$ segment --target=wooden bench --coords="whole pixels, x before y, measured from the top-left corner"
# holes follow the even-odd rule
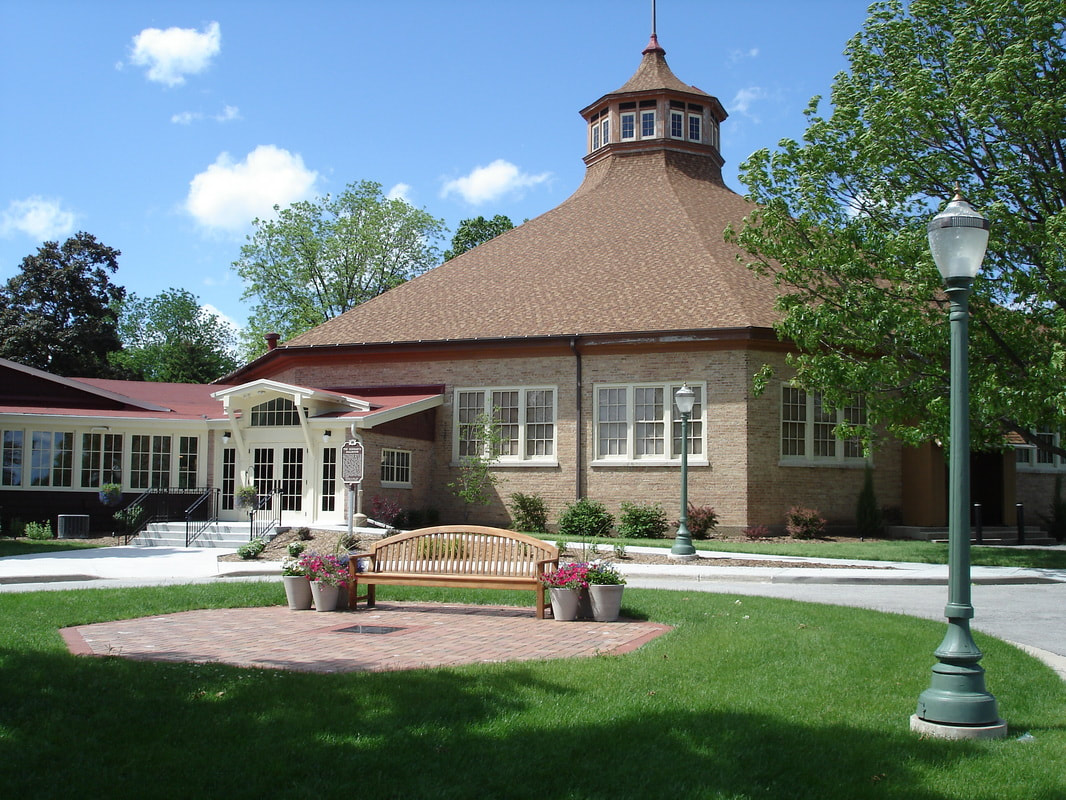
[[[376,585],[393,585],[532,590],[536,597],[535,612],[538,619],[544,619],[546,606],[544,584],[540,581],[548,566],[558,567],[559,555],[558,548],[532,536],[503,529],[479,526],[451,525],[425,528],[394,535],[375,542],[368,552],[352,554],[349,560],[349,607],[355,609],[359,600],[365,600],[368,607],[374,607]],[[365,594],[359,595],[360,587],[365,587]]]

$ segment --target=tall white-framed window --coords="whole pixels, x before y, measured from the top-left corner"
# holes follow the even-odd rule
[[[861,437],[839,438],[835,432],[837,425],[845,423],[858,429],[867,425],[865,400],[860,394],[842,408],[832,408],[826,404],[820,392],[807,392],[801,388],[784,385],[781,391],[781,457],[783,462],[824,463],[863,462],[865,458]]]
[[[382,488],[412,488],[412,452],[408,450],[382,448],[381,455],[381,468],[380,479]]]
[[[683,111],[675,110],[670,110],[670,137],[676,139],[683,139],[685,134],[685,126],[684,124],[685,116]]]
[[[197,487],[198,469],[198,446],[199,438],[194,436],[179,436],[178,471],[178,488],[193,488]]]
[[[30,486],[36,486],[73,487],[74,439],[74,432],[33,431],[31,435],[31,455]]]
[[[652,108],[640,110],[641,138],[654,138],[656,134],[656,111]]]
[[[98,489],[103,485],[109,483],[122,484],[122,466],[123,434],[82,433],[81,470],[80,482],[82,487]]]
[[[491,421],[500,439],[496,456],[499,463],[554,462],[556,451],[556,391],[554,387],[486,387],[482,388],[462,388],[455,391],[453,423],[453,457],[458,461],[465,457],[483,455],[487,445],[481,438],[480,421]]]
[[[601,140],[600,142],[601,132],[600,127],[598,123],[593,123],[591,130],[591,143],[590,150],[595,151],[601,147]]]
[[[694,114],[690,113],[688,116],[688,140],[697,142],[701,141],[702,135],[702,116],[699,114]]]
[[[321,511],[326,512],[332,512],[336,510],[337,473],[337,447],[324,447],[322,453],[322,462]]]
[[[1028,471],[1042,471],[1066,469],[1066,459],[1045,449],[1039,449],[1035,447],[1019,447],[1016,451],[1016,462],[1019,468]],[[1042,429],[1033,433],[1037,440],[1044,444],[1060,448],[1064,443],[1063,435]]]
[[[24,459],[24,432],[20,430],[4,430],[2,441],[2,474],[0,474],[0,485],[7,486],[21,486],[22,482]]]
[[[171,454],[171,436],[133,434],[131,438],[130,471],[130,488],[135,489],[170,488]]]
[[[595,398],[596,461],[605,462],[620,461],[665,462],[679,460],[682,450],[681,428],[682,420],[673,398],[682,383],[607,384],[594,386]],[[689,382],[689,386],[695,394],[695,401],[689,425],[689,454],[698,460],[705,457],[704,436],[705,419],[703,395],[706,387],[703,383]]]
[[[636,111],[629,111],[620,113],[620,141],[632,141],[636,139]]]
[[[601,129],[601,145],[605,146],[610,143],[610,118],[604,117],[600,125]]]

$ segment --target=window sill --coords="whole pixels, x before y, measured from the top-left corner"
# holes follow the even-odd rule
[[[537,468],[558,469],[560,465],[557,460],[525,460],[521,461],[497,461],[490,464],[490,468],[495,469],[514,469]],[[463,462],[452,461],[449,466],[456,468],[463,466]]]
[[[591,462],[590,466],[594,468],[631,467],[639,467],[660,468],[667,467],[680,468],[681,464],[680,459],[598,459]],[[688,467],[709,467],[709,462],[703,458],[690,458],[688,462]]]
[[[847,459],[781,459],[778,463],[778,467],[793,468],[828,468],[851,469],[863,469],[867,466],[874,467],[873,463],[865,459],[855,458]]]
[[[412,489],[414,484],[407,482],[387,482],[383,481],[379,484],[382,489],[390,488],[388,489]]]

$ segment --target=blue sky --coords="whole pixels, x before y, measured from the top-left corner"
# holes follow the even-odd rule
[[[0,0],[0,280],[7,280],[42,242],[84,230],[123,253],[115,282],[144,297],[182,287],[239,324],[248,316],[240,281],[231,268],[256,216],[267,216],[271,207],[342,190],[349,183],[366,179],[445,220],[450,234],[467,216],[505,214],[517,222],[556,207],[578,187],[584,172],[585,126],[577,111],[623,84],[637,68],[651,29],[651,0],[571,1],[557,0],[362,0],[126,2],[122,0]],[[812,95],[828,95],[834,75],[846,66],[842,50],[866,19],[865,0],[658,0],[657,30],[671,68],[680,79],[718,97],[730,115],[721,129],[726,183],[742,193],[737,167],[751,152],[804,132],[803,111]]]

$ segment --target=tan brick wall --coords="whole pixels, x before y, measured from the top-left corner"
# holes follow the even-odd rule
[[[506,504],[512,492],[542,495],[549,507],[549,520],[554,523],[564,506],[580,494],[604,502],[616,516],[623,501],[661,503],[672,523],[678,516],[680,500],[680,466],[594,465],[595,386],[605,383],[681,382],[705,383],[707,464],[689,466],[689,501],[716,508],[722,531],[734,532],[753,524],[783,526],[785,511],[795,503],[816,508],[833,523],[851,523],[863,478],[862,466],[782,466],[780,456],[780,379],[789,375],[782,354],[738,349],[656,353],[586,353],[582,355],[582,475],[579,483],[576,468],[577,403],[575,394],[576,362],[574,355],[355,363],[341,367],[306,366],[273,377],[278,380],[313,386],[363,386],[438,383],[446,385],[443,407],[437,408],[437,440],[433,443],[415,443],[365,432],[368,464],[378,465],[382,445],[413,449],[416,486],[413,490],[382,490],[368,478],[364,488],[364,511],[375,492],[416,506],[438,508],[443,523],[467,519],[496,525],[510,522]],[[446,486],[458,476],[452,461],[453,396],[456,388],[551,386],[557,388],[557,466],[501,466],[493,471],[500,479],[490,506],[466,509]],[[882,508],[901,505],[900,447],[889,441],[874,454],[875,489]],[[778,368],[778,377],[759,398],[752,393],[752,378],[765,362]]]

